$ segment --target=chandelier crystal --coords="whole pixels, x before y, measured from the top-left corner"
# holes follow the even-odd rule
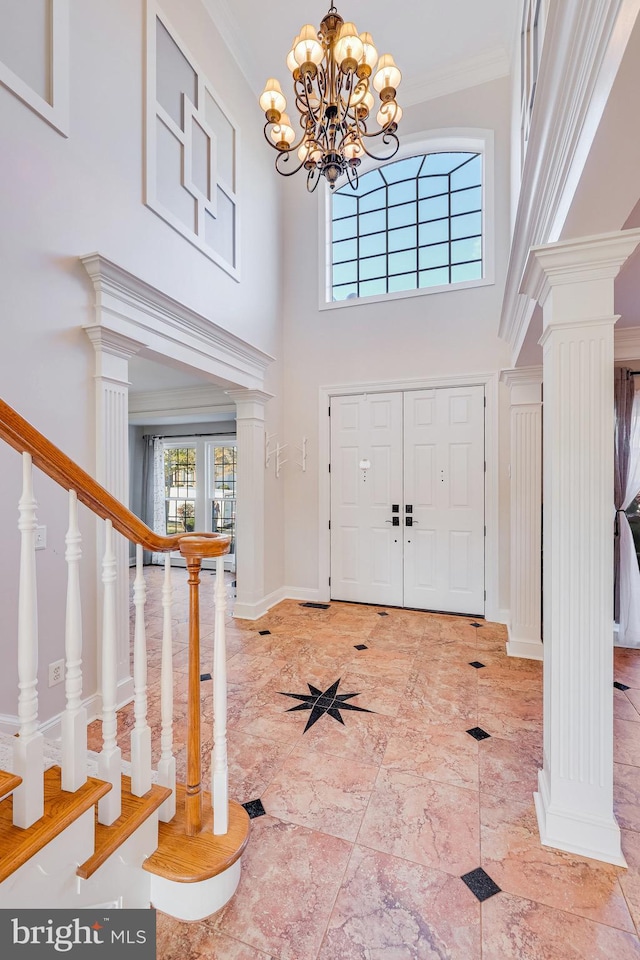
[[[269,78],[258,101],[266,116],[264,131],[266,140],[277,152],[275,167],[280,174],[289,176],[304,168],[307,172],[307,189],[312,193],[323,175],[332,190],[344,173],[355,190],[358,180],[358,168],[364,156],[386,161],[397,153],[399,143],[396,131],[403,112],[396,101],[396,91],[401,79],[401,73],[390,53],[379,56],[370,33],[358,33],[354,23],[344,21],[333,4],[321,22],[319,32],[310,24],[305,24],[294,40],[286,61],[293,78],[295,101],[301,133],[297,136],[286,108],[286,100],[277,78]],[[382,139],[384,156],[377,156],[369,150],[370,140],[378,137]],[[371,129],[376,104],[374,90],[380,99],[375,120],[379,129]]]

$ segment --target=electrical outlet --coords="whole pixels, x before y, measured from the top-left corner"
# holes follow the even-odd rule
[[[49,664],[49,688],[63,682],[64,678],[64,672],[65,662],[63,658]]]
[[[35,550],[41,550],[46,549],[47,541],[47,529],[45,525],[37,525],[35,533]]]

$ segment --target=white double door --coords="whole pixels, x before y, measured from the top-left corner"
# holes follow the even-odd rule
[[[484,611],[484,387],[475,386],[337,397],[331,399],[331,595],[333,599],[482,615]]]

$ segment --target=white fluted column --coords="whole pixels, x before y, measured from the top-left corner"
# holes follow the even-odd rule
[[[108,330],[96,324],[84,328],[94,347],[96,361],[95,384],[96,414],[96,480],[127,507],[129,502],[128,411],[128,392],[129,388],[128,363],[141,346],[127,337]],[[120,535],[114,532],[114,550],[117,562],[116,603],[116,620],[118,705],[133,698],[133,681],[131,673],[129,635],[129,543]],[[103,524],[98,521],[98,543],[97,556],[101,557],[104,547]],[[102,624],[102,617],[99,613],[98,624]]]
[[[264,428],[265,406],[272,395],[258,390],[241,389],[227,391],[228,395],[236,404],[237,449],[238,462],[237,467],[236,587],[235,617],[254,619],[262,613],[261,604],[264,598],[265,498],[265,432]]]
[[[543,656],[541,623],[542,473],[542,367],[532,367],[503,371],[502,378],[509,390],[510,410],[510,609],[507,650],[510,656],[542,660]]]
[[[543,442],[544,696],[544,767],[539,773],[539,792],[534,795],[542,844],[624,866],[618,826],[613,813],[613,433],[613,374],[614,278],[640,239],[640,231],[635,230],[559,243],[531,250],[521,290],[543,305],[544,438]]]

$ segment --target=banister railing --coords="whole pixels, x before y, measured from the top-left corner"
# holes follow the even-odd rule
[[[210,533],[161,536],[153,531],[6,403],[0,399],[0,438],[23,455],[23,491],[21,501],[21,567],[19,632],[19,715],[21,719],[14,755],[24,781],[15,794],[20,827],[28,827],[41,816],[41,788],[37,781],[42,772],[42,749],[37,720],[37,619],[35,569],[36,502],[33,495],[32,466],[36,467],[70,493],[70,524],[67,536],[68,569],[66,658],[67,662],[67,703],[62,726],[63,786],[76,791],[87,776],[80,757],[86,743],[86,716],[81,708],[81,638],[78,569],[80,554],[76,504],[78,500],[106,522],[102,579],[104,591],[102,671],[103,745],[98,773],[115,787],[120,778],[120,749],[116,743],[115,608],[116,563],[112,545],[112,528],[137,545],[137,567],[134,594],[136,613],[134,668],[136,724],[132,738],[133,792],[140,794],[149,783],[150,735],[146,717],[146,649],[143,623],[145,592],[142,576],[141,548],[158,553],[180,552],[188,565],[190,598],[188,700],[187,773],[185,809],[185,833],[195,837],[202,827],[202,807],[200,717],[200,665],[199,574],[203,558],[216,558],[215,675],[214,755],[212,765],[212,790],[219,809],[214,811],[214,833],[227,833],[226,709],[223,558],[229,551],[231,536]],[[162,721],[162,753],[158,776],[165,785],[175,787],[175,760],[171,754],[171,669],[170,610],[171,590],[167,563],[163,593],[164,616],[161,689]],[[120,814],[119,785],[100,801],[99,818],[105,824],[113,823]],[[170,819],[175,809],[175,795],[172,802],[164,802],[162,819]]]

